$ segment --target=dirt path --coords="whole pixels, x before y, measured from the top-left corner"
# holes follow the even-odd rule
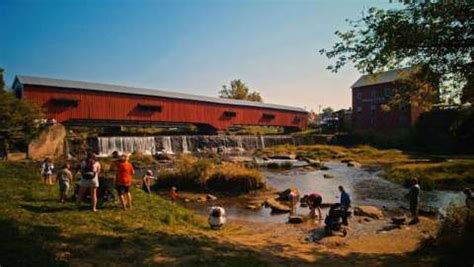
[[[245,221],[234,220],[230,222],[234,231],[228,234],[221,235],[216,233],[216,237],[223,239],[238,246],[244,246],[263,253],[273,259],[278,258],[281,264],[294,266],[318,264],[335,266],[349,262],[356,265],[374,264],[378,267],[402,262],[407,265],[416,264],[421,264],[416,257],[409,257],[410,253],[416,251],[423,240],[435,235],[438,225],[436,220],[422,217],[420,223],[414,226],[405,226],[401,228],[390,227],[388,220],[377,220],[358,222],[359,216],[351,220],[352,227],[347,237],[332,236],[323,238],[318,241],[312,241],[311,236],[322,234],[322,224],[311,222],[298,225],[271,223],[257,223]]]

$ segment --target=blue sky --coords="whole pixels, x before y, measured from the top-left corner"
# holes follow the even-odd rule
[[[350,85],[360,76],[350,65],[337,74],[324,70],[329,61],[318,53],[318,49],[330,47],[335,41],[334,31],[348,28],[345,18],[356,19],[371,6],[388,8],[394,5],[385,0],[247,1],[227,0],[199,1],[177,1],[61,0],[56,1],[44,0],[14,1],[0,0],[0,65],[5,69],[6,83],[10,86],[15,75],[20,74],[118,84],[159,89],[210,96],[216,96],[222,85],[227,84],[233,79],[242,79],[252,88],[261,93],[265,102],[297,106],[317,110],[319,105],[340,108],[351,107]]]

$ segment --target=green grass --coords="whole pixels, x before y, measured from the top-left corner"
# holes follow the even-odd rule
[[[171,265],[204,266],[214,264],[217,260],[222,264],[233,266],[254,266],[269,265],[256,252],[217,240],[215,232],[208,229],[204,218],[182,207],[155,195],[147,195],[137,188],[133,188],[134,206],[132,210],[122,211],[117,203],[107,203],[103,209],[96,213],[91,212],[86,202],[79,210],[74,203],[61,204],[57,202],[57,186],[47,186],[40,183],[37,167],[30,162],[0,162],[0,178],[2,182],[2,192],[0,196],[0,233],[2,240],[0,247],[1,266],[59,266],[72,264],[113,265]],[[224,233],[234,231],[231,226],[220,233]]]
[[[450,189],[459,190],[465,187],[470,187],[474,186],[474,159],[454,159],[445,162],[423,163],[416,163],[398,164],[388,169],[386,173],[386,178],[401,183],[406,183],[411,178],[417,178],[423,187],[429,189]]]

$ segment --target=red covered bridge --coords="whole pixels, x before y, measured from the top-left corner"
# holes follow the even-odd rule
[[[49,119],[55,119],[59,122],[72,125],[89,125],[112,126],[144,124],[169,125],[194,124],[204,132],[216,132],[225,130],[230,126],[255,125],[260,126],[278,126],[290,131],[303,129],[307,126],[308,113],[301,108],[239,100],[216,98],[148,89],[105,84],[84,82],[25,76],[17,76],[12,87],[17,96],[35,102],[41,106]]]

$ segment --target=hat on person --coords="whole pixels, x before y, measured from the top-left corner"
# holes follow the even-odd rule
[[[146,173],[148,175],[153,175],[153,171],[151,170],[147,170]]]

